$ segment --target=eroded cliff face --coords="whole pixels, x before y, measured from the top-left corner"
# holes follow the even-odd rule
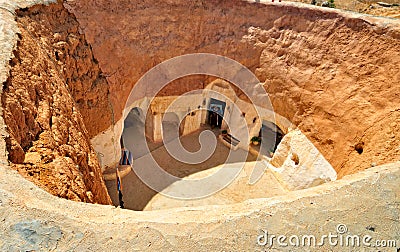
[[[307,136],[335,168],[340,177],[379,164],[395,161],[400,158],[400,107],[398,101],[400,97],[400,34],[398,21],[373,18],[321,8],[303,7],[287,3],[271,4],[260,4],[237,0],[185,1],[181,0],[163,1],[148,0],[133,3],[129,1],[76,1],[66,1],[65,6],[75,14],[84,31],[96,57],[110,84],[111,101],[115,110],[116,118],[120,118],[124,103],[132,87],[147,70],[166,59],[188,53],[203,52],[227,56],[238,61],[254,71],[269,93],[276,112],[294,122]],[[176,95],[195,89],[204,87],[204,83],[194,81],[189,83],[176,82],[160,95]]]
[[[17,17],[21,32],[14,59],[10,63],[12,68],[2,96],[4,115],[10,136],[7,140],[10,160],[15,168],[28,178],[54,194],[66,198],[91,202],[110,203],[101,174],[96,154],[88,140],[101,133],[121,118],[123,107],[132,87],[145,72],[162,61],[184,54],[200,52],[223,55],[239,61],[255,73],[269,93],[276,112],[290,120],[299,127],[333,166],[341,177],[369,167],[398,160],[400,156],[400,109],[398,101],[400,96],[400,25],[398,21],[359,16],[326,9],[308,8],[290,4],[262,4],[237,0],[185,1],[181,0],[167,1],[84,1],[76,0],[18,10]],[[161,91],[160,95],[178,95],[194,89],[203,88],[214,79],[203,75],[179,79]]]
[[[12,68],[2,94],[3,115],[10,136],[6,140],[11,166],[27,178],[54,195],[77,201],[106,204],[112,204],[104,183],[96,154],[90,144],[90,136],[106,128],[111,122],[111,113],[107,98],[108,92],[107,81],[101,76],[101,72],[84,35],[80,33],[78,24],[73,15],[67,12],[60,3],[47,6],[38,5],[27,9],[22,9],[17,12],[17,21],[20,31],[18,44],[10,64]]]

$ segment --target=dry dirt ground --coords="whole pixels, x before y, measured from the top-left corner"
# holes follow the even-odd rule
[[[140,210],[147,209],[145,210],[163,209],[184,206],[195,206],[211,204],[231,204],[241,202],[247,199],[256,198],[265,198],[280,195],[287,192],[268,170],[259,181],[254,185],[249,185],[247,182],[255,164],[256,156],[249,153],[247,159],[248,162],[244,167],[242,171],[234,181],[234,182],[220,192],[216,194],[201,200],[190,201],[180,200],[174,200],[158,194],[144,184],[138,177],[135,172],[131,172],[122,179],[123,191],[125,207],[129,209]],[[218,140],[215,151],[209,159],[199,164],[192,165],[181,162],[172,157],[168,152],[164,146],[152,151],[151,154],[159,165],[165,170],[171,174],[180,178],[189,177],[189,179],[195,176],[208,176],[216,172],[227,159],[228,155],[239,156],[246,153],[237,153],[245,151],[240,149],[229,154],[229,149]],[[200,146],[198,141],[201,130],[180,138],[185,149],[191,152],[195,152],[199,150]],[[114,205],[118,205],[118,199],[116,187],[116,181],[105,181]],[[148,165],[147,159],[149,154],[134,161],[134,166],[133,170]],[[235,163],[229,162],[236,167],[244,164],[242,163]],[[201,190],[201,188],[191,188],[191,190]],[[231,156],[230,161],[236,158]],[[150,201],[154,202],[147,206]],[[152,200],[153,196],[157,199]],[[229,166],[224,169],[230,169]]]
[[[346,10],[372,15],[389,17],[396,18],[400,18],[400,1],[396,0],[378,1],[377,0],[373,1],[345,0],[334,0],[335,6],[336,8]],[[383,2],[391,4],[395,4],[390,7],[385,7],[376,3],[378,2]],[[290,0],[293,2],[311,3],[311,0]],[[318,5],[324,1],[318,0],[317,1]]]

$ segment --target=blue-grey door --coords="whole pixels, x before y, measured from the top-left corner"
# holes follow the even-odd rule
[[[208,124],[209,124],[213,127],[221,127],[222,122],[225,110],[226,104],[225,102],[212,98],[211,97],[210,102],[208,108],[208,117],[207,115],[208,120]]]

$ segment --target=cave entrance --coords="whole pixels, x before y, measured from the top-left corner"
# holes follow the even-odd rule
[[[260,151],[261,154],[268,157],[272,157],[273,154],[276,150],[284,135],[284,133],[275,123],[268,121],[263,120],[262,122],[262,126],[259,132],[259,136],[261,140]]]
[[[181,123],[178,115],[174,112],[168,112],[163,115],[162,120],[162,136],[164,143],[170,142],[174,140],[179,138],[182,134],[182,133],[184,126],[184,122],[183,120],[181,125]]]
[[[222,101],[212,98],[210,98],[210,101],[207,114],[207,125],[208,123],[211,127],[212,128],[221,128],[222,123],[224,115],[225,107],[226,107],[226,103]]]
[[[146,138],[144,137],[145,133],[145,117],[142,109],[138,107],[133,107],[135,108],[131,109],[124,121],[124,128],[121,139],[124,139],[124,146],[130,146],[129,150],[132,154],[134,160],[148,153],[147,149],[143,147],[146,146]]]

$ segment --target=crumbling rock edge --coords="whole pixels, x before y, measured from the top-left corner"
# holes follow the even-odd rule
[[[2,94],[3,118],[9,135],[6,139],[8,155],[11,167],[17,170],[28,179],[55,195],[72,200],[106,204],[111,204],[102,176],[95,152],[90,144],[90,125],[95,126],[100,124],[83,122],[83,117],[92,121],[91,116],[101,116],[99,111],[88,111],[83,108],[96,105],[95,110],[107,111],[109,106],[104,99],[95,99],[98,94],[108,93],[106,80],[102,77],[96,61],[92,56],[90,47],[85,41],[84,35],[78,33],[79,25],[74,18],[63,6],[61,0],[57,3],[48,6],[36,5],[31,8],[20,9],[13,14],[12,10],[6,10],[18,24],[11,22],[15,27],[11,30],[18,34],[18,42],[12,46],[15,57],[9,63],[12,67],[9,72],[7,80],[4,84]],[[83,97],[92,103],[83,104]],[[98,100],[104,105],[98,106]]]

